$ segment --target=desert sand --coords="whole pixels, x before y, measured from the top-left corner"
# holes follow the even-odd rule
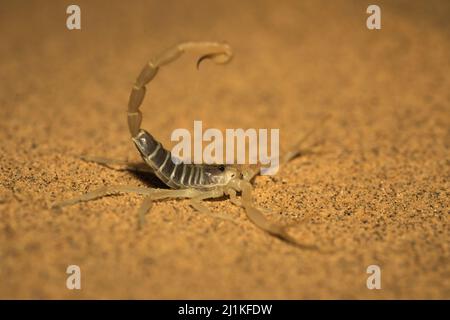
[[[450,299],[449,234],[450,6],[448,1],[375,1],[382,8],[382,30],[367,30],[365,1],[80,1],[82,29],[69,31],[66,27],[66,7],[71,3],[64,1],[2,1],[0,5],[0,298],[64,299],[99,298],[164,299],[168,298],[369,299]],[[225,199],[205,203],[214,212],[228,215],[235,223],[195,212],[185,199],[155,203],[144,227],[138,230],[136,212],[144,197],[130,194],[112,196],[52,211],[51,204],[106,185],[162,186],[153,176],[115,170],[79,159],[82,154],[139,162],[140,158],[129,137],[125,112],[131,86],[139,71],[152,56],[175,43],[187,40],[225,40],[234,48],[234,61],[223,67],[206,61],[198,71],[195,67],[195,55],[187,54],[160,72],[149,88],[143,105],[144,127],[170,148],[170,133],[177,128],[192,128],[194,119],[211,128],[279,128],[282,151],[311,129],[318,128],[306,144],[317,144],[317,148],[281,168],[277,176],[256,178],[254,194],[257,205],[266,209],[266,219],[288,226],[291,234],[302,242],[335,249],[327,253],[296,248],[259,230],[247,218],[244,211]],[[77,264],[81,269],[81,290],[66,289],[66,267]],[[366,285],[368,265],[378,265],[381,270],[381,290],[369,290]],[[330,114],[327,123],[320,120]]]

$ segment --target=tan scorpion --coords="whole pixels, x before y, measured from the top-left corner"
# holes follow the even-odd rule
[[[142,114],[139,109],[143,101],[146,91],[146,86],[156,75],[161,67],[174,61],[185,52],[192,50],[206,52],[197,60],[197,68],[204,59],[210,59],[218,64],[227,64],[233,56],[230,46],[226,43],[214,42],[182,42],[157,56],[144,66],[136,80],[129,98],[127,114],[129,131],[133,141],[147,166],[143,167],[124,162],[84,156],[83,160],[92,161],[105,165],[116,164],[123,164],[130,170],[152,172],[171,189],[166,189],[126,186],[108,186],[87,193],[75,198],[56,203],[54,207],[62,207],[118,193],[134,193],[146,196],[138,211],[140,224],[144,223],[144,216],[151,209],[153,201],[164,199],[190,199],[191,206],[196,210],[214,216],[202,202],[207,199],[220,198],[227,196],[233,204],[244,208],[249,220],[266,232],[296,246],[309,249],[319,249],[314,245],[307,245],[301,244],[288,233],[284,227],[267,220],[260,210],[254,206],[252,196],[252,181],[260,172],[260,167],[246,168],[230,165],[187,164],[180,161],[176,164],[171,158],[171,153],[167,150],[149,133],[141,128]],[[291,151],[282,159],[281,164],[285,163],[299,155],[300,151]]]

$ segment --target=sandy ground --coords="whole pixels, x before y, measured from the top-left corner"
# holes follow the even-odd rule
[[[68,31],[65,26],[67,1],[1,1],[0,6],[0,129],[0,298],[264,298],[287,299],[320,298],[450,298],[449,235],[450,6],[448,1],[375,1],[382,7],[382,30],[370,32],[365,26],[367,1],[294,1],[290,2],[238,1],[77,1],[82,10],[82,31]],[[161,72],[149,89],[144,105],[144,127],[170,147],[170,134],[175,128],[192,128],[194,120],[202,120],[207,128],[280,128],[283,150],[312,128],[320,127],[312,139],[323,141],[316,152],[297,159],[282,168],[276,178],[260,177],[255,182],[255,197],[259,206],[270,209],[266,218],[290,226],[290,233],[305,243],[337,248],[332,254],[297,249],[260,231],[247,220],[245,213],[227,200],[207,202],[212,211],[228,214],[236,223],[221,221],[194,211],[186,200],[156,203],[143,229],[137,230],[136,210],[143,198],[137,195],[117,195],[69,207],[60,212],[48,209],[52,203],[103,186],[119,184],[160,187],[152,176],[112,170],[96,164],[81,161],[77,156],[84,154],[136,161],[140,159],[128,135],[125,111],[131,85],[144,63],[154,54],[179,41],[184,40],[227,40],[234,48],[235,60],[224,68],[206,61],[199,72],[194,68],[194,55],[187,55]],[[82,290],[66,290],[67,265],[79,265],[82,273]],[[373,263],[381,267],[382,290],[367,290],[367,267]],[[321,126],[321,118],[328,113],[332,118]]]

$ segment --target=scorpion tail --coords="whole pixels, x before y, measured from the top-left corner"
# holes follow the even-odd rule
[[[184,52],[197,50],[205,53],[197,60],[197,68],[199,67],[200,63],[206,59],[210,59],[219,64],[224,64],[230,61],[232,57],[231,47],[227,44],[222,42],[184,42],[178,44],[163,52],[144,66],[135,83],[131,92],[128,104],[128,125],[131,136],[135,137],[138,135],[142,121],[142,114],[139,109],[145,96],[146,90],[146,86],[156,75],[160,67],[170,63],[180,57]]]

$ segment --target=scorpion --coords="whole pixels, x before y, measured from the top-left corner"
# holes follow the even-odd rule
[[[146,196],[136,213],[139,218],[139,226],[144,223],[145,216],[152,206],[155,200],[172,199],[189,199],[191,205],[196,211],[217,217],[227,219],[222,215],[215,215],[203,204],[203,200],[228,197],[232,203],[244,209],[250,221],[265,232],[298,247],[309,249],[319,249],[314,245],[302,244],[288,233],[285,227],[268,220],[262,212],[253,204],[252,189],[252,183],[261,170],[261,165],[245,168],[233,165],[213,164],[193,164],[180,161],[174,161],[170,152],[148,132],[141,128],[142,118],[142,113],[139,109],[144,99],[146,92],[146,85],[152,81],[157,74],[160,68],[174,61],[187,51],[199,51],[204,52],[197,61],[197,69],[202,61],[209,59],[218,64],[226,64],[232,60],[233,54],[230,46],[224,42],[200,42],[182,42],[161,53],[147,63],[138,76],[132,88],[128,103],[127,118],[129,131],[132,139],[146,165],[134,165],[130,163],[93,157],[82,157],[83,160],[95,162],[105,165],[118,164],[125,165],[127,169],[142,172],[151,172],[170,189],[128,186],[122,185],[108,186],[89,192],[77,197],[54,204],[53,208],[60,208],[78,203],[92,200],[111,195],[123,193],[133,193]],[[279,164],[284,164],[300,154],[300,150],[296,149],[287,153]]]

